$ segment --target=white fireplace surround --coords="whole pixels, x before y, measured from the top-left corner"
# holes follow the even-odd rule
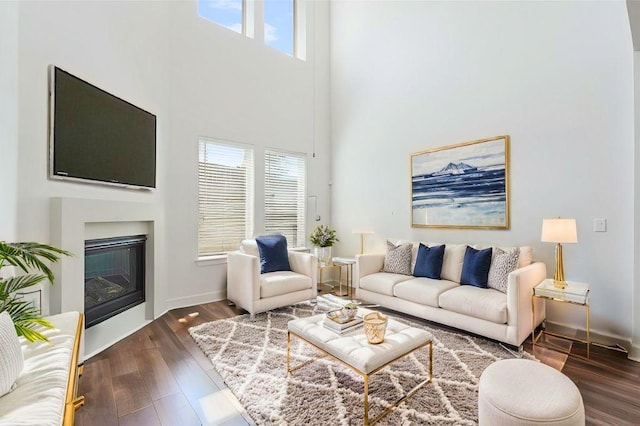
[[[85,241],[90,239],[142,234],[147,235],[146,250],[145,302],[113,317],[86,330],[84,337],[84,357],[87,358],[101,351],[147,324],[165,312],[166,291],[165,272],[160,270],[165,262],[161,262],[163,250],[162,238],[157,238],[162,229],[162,212],[154,204],[146,203],[56,197],[50,199],[51,215],[50,231],[52,244],[73,253],[74,257],[65,257],[52,266],[56,281],[50,289],[49,305],[51,314],[74,310],[84,313],[84,255]]]

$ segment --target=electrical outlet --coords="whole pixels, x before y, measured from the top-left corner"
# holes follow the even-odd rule
[[[606,218],[595,218],[593,224],[593,228],[594,232],[606,232],[607,230],[607,222]]]

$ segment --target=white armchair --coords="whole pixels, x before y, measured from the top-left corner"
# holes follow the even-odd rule
[[[258,313],[312,299],[317,299],[317,257],[309,253],[289,251],[288,256],[291,271],[283,271],[260,273],[260,258],[257,245],[255,240],[243,240],[239,251],[227,253],[227,298],[238,306],[248,311],[253,316]]]

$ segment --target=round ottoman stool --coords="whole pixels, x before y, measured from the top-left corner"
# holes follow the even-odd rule
[[[584,407],[581,395],[575,384],[564,374],[544,364],[534,361],[519,359],[509,359],[495,362],[485,369],[480,378],[478,396],[478,409],[479,425],[484,426],[515,425],[585,425]]]

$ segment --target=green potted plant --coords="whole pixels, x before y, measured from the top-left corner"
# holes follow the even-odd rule
[[[350,302],[350,303],[345,304],[342,309],[344,313],[349,319],[353,319],[357,314],[358,310],[358,305]]]
[[[16,329],[17,334],[24,337],[31,342],[38,340],[47,341],[47,338],[35,329],[36,326],[54,327],[51,323],[41,317],[40,312],[31,304],[27,301],[20,299],[15,293],[19,291],[39,283],[47,278],[53,285],[54,277],[52,272],[45,262],[57,262],[62,254],[70,257],[71,253],[49,245],[34,242],[12,243],[0,241],[0,270],[7,266],[13,266],[21,270],[25,274],[13,277],[0,277],[0,312],[7,311],[11,317]]]
[[[315,252],[320,261],[321,265],[327,265],[331,258],[331,247],[340,240],[337,238],[335,230],[326,225],[319,225],[312,233],[310,236],[310,241],[315,248]]]

